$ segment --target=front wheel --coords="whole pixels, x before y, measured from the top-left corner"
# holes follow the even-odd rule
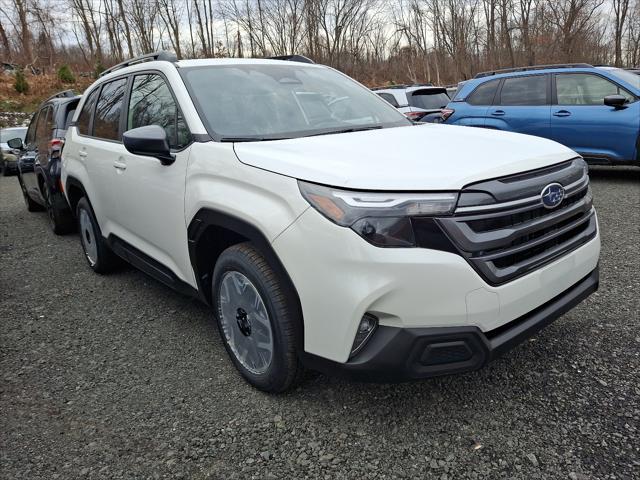
[[[296,353],[299,331],[296,327],[298,321],[294,300],[286,295],[283,280],[270,266],[262,254],[251,243],[242,243],[228,248],[221,254],[214,268],[213,277],[212,296],[219,328],[224,345],[235,366],[247,381],[258,389],[269,392],[282,392],[294,385],[303,371]]]

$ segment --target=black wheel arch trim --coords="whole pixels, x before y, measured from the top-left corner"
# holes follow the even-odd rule
[[[90,198],[85,189],[81,181],[76,178],[72,176],[68,176],[64,187],[65,191],[65,197],[70,207],[71,211],[74,216],[76,215],[74,205],[71,204],[71,200],[69,197],[69,192],[72,187],[78,188],[82,193],[87,200],[93,211],[93,209]]]
[[[262,253],[270,266],[284,282],[283,288],[288,296],[294,300],[294,304],[297,311],[292,313],[300,319],[299,326],[300,330],[298,349],[303,350],[303,337],[304,325],[300,297],[290,276],[274,250],[271,243],[260,229],[252,223],[232,215],[209,208],[203,208],[196,213],[190,222],[187,230],[190,261],[195,275],[198,289],[202,300],[209,305],[213,304],[210,296],[212,281],[211,275],[215,261],[211,265],[211,259],[204,259],[199,256],[199,247],[203,241],[207,241],[206,233],[210,227],[224,229],[237,235],[242,241],[249,241]]]

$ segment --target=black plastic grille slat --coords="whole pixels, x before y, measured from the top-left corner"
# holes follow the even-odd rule
[[[596,223],[583,159],[576,159],[566,163],[527,173],[472,185],[463,190],[473,192],[482,191],[496,199],[495,208],[487,207],[485,201],[481,207],[465,206],[464,212],[451,217],[437,219],[438,223],[461,253],[488,283],[497,285],[525,274],[565,254],[583,244],[596,235]],[[526,191],[531,199],[531,191],[540,195],[545,186],[554,182],[562,184],[567,189],[567,196],[557,208],[548,209],[535,199],[502,204],[522,197],[522,191]]]

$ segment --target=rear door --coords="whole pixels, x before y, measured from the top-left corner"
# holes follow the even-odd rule
[[[576,151],[592,162],[613,161],[629,161],[635,159],[635,152],[638,135],[638,120],[640,116],[640,101],[632,94],[609,79],[596,74],[586,73],[557,73],[555,79],[554,104],[552,110],[551,122],[552,138]],[[629,102],[624,108],[620,109],[604,105],[604,96],[616,94],[625,96]]]
[[[500,83],[500,79],[493,79],[482,83],[476,87],[473,91],[462,100],[457,100],[454,96],[454,101],[450,102],[447,107],[455,112],[447,119],[446,123],[461,125],[481,127],[485,127],[487,111],[493,103]]]
[[[550,98],[551,94],[550,79],[549,74],[535,74],[537,75],[517,76],[504,78],[495,99],[493,106],[489,108],[487,114],[486,127],[549,138],[550,134]]]

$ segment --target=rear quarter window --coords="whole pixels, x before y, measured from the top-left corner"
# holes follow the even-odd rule
[[[492,105],[500,80],[496,79],[494,80],[488,81],[481,84],[467,97],[467,103],[474,105]]]
[[[393,106],[397,108],[399,107],[399,105],[397,101],[393,95],[389,93],[377,93],[378,95]]]

